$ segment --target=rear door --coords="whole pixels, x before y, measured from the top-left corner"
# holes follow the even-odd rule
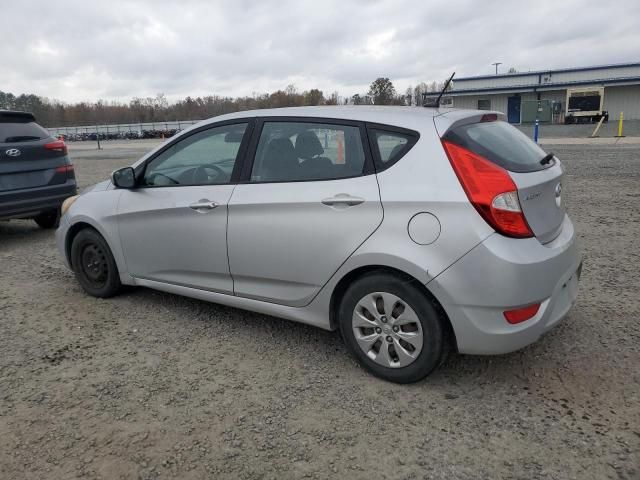
[[[228,247],[230,267],[236,295],[292,306],[303,306],[309,303],[340,266],[375,230],[382,221],[382,209],[377,182],[368,148],[364,127],[356,122],[294,119],[269,119],[259,124],[253,162],[248,162],[243,181],[235,188],[229,203]]]
[[[483,115],[482,117],[469,119],[454,123],[446,132],[443,138],[467,149],[487,159],[508,171],[518,190],[518,196],[523,213],[534,235],[543,243],[549,242],[559,235],[565,214],[565,207],[562,198],[562,184],[564,172],[560,162],[554,155],[544,163],[540,163],[548,154],[516,128],[503,121],[495,120],[496,115]]]
[[[65,183],[67,179],[67,168],[68,160],[66,147],[63,142],[57,141],[43,128],[38,125],[30,114],[17,114],[13,112],[0,112],[0,192],[4,192]]]

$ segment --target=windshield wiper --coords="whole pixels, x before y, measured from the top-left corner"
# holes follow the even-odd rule
[[[541,165],[545,165],[549,163],[554,157],[554,153],[553,152],[549,152],[546,156],[541,159],[540,162]]]
[[[13,137],[8,137],[5,139],[5,143],[16,143],[28,141],[40,140],[40,137],[36,136],[11,136]]]

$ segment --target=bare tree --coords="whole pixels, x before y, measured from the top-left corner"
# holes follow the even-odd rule
[[[304,92],[304,105],[322,105],[325,101],[324,96],[322,91],[317,89],[311,89],[311,90]]]
[[[243,110],[310,105],[335,105],[351,103],[355,105],[406,105],[410,96],[413,103],[420,104],[422,100],[422,93],[427,89],[424,83],[406,91],[406,95],[397,95],[392,82],[387,77],[380,77],[371,84],[370,91],[344,98],[336,91],[325,97],[320,89],[312,89],[300,93],[294,85],[288,85],[284,89],[269,93],[254,93],[250,96],[232,98],[213,94],[201,97],[188,96],[180,100],[169,101],[164,93],[159,93],[154,97],[134,97],[127,103],[99,100],[93,103],[89,102],[67,103],[30,94],[17,95],[0,91],[0,108],[31,111],[42,125],[53,127],[91,125],[97,122],[104,124],[139,123],[184,120],[196,120]]]

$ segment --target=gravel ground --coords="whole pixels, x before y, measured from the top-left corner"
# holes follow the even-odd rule
[[[596,124],[555,125],[545,124],[539,125],[539,138],[585,138],[590,136],[595,129]],[[599,138],[611,138],[618,134],[618,119],[612,119],[603,124],[598,133]],[[623,124],[623,135],[628,136],[640,136],[640,120],[625,120]],[[528,136],[533,137],[534,126],[531,124],[516,126]]]
[[[565,321],[539,342],[519,352],[501,357],[452,356],[445,366],[421,383],[404,387],[386,383],[363,372],[350,357],[337,334],[248,312],[143,289],[133,289],[115,298],[103,301],[86,296],[58,258],[52,233],[23,220],[0,224],[0,478],[280,479],[289,478],[498,479],[640,479],[640,275],[640,145],[583,146],[554,145],[553,150],[564,160],[568,173],[566,197],[584,249],[585,263],[578,302]],[[126,142],[96,153],[90,145],[71,145],[81,188],[106,177],[111,170],[129,163],[153,144]]]

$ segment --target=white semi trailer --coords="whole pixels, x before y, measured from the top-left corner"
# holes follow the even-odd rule
[[[572,123],[597,122],[604,116],[604,121],[608,121],[608,112],[603,110],[604,104],[604,87],[590,87],[586,88],[581,88],[567,89],[567,93],[565,119],[565,123],[569,124]]]

